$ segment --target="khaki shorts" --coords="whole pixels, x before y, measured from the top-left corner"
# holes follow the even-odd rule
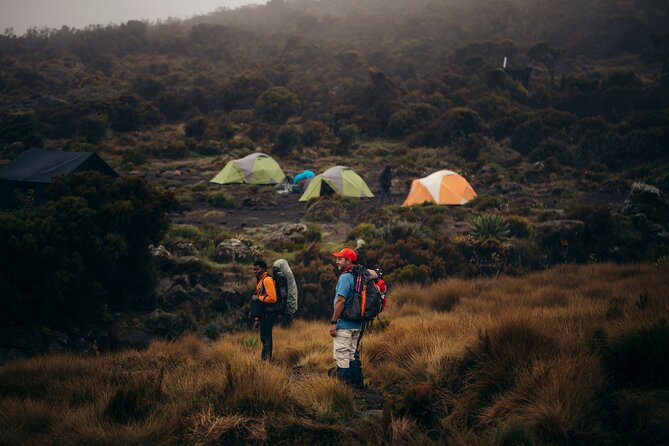
[[[333,342],[333,357],[337,364],[337,367],[342,368],[349,368],[350,361],[354,360],[358,341],[361,334],[361,329],[337,329]]]

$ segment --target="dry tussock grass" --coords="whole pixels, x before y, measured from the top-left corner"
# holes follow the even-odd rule
[[[616,439],[623,443],[655,443],[666,430],[669,391],[633,387],[647,378],[660,389],[665,384],[661,372],[667,357],[662,348],[669,339],[669,333],[660,320],[669,318],[669,274],[650,265],[602,265],[575,266],[568,265],[520,278],[506,277],[465,281],[456,278],[428,286],[402,284],[395,287],[383,317],[387,325],[364,335],[363,362],[370,385],[384,392],[387,401],[383,418],[367,417],[361,400],[349,389],[324,374],[332,365],[331,342],[325,321],[296,321],[291,329],[275,328],[275,361],[270,364],[259,362],[261,344],[247,341],[256,334],[242,331],[210,343],[193,334],[172,342],[158,341],[142,352],[130,351],[87,358],[70,355],[55,355],[20,361],[0,367],[0,444],[46,444],[57,438],[59,444],[236,444],[261,443],[312,444],[491,444],[594,443]],[[643,373],[625,363],[631,358],[642,363]],[[624,431],[611,421],[624,416]]]

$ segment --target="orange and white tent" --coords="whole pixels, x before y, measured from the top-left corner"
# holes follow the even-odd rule
[[[427,202],[443,205],[462,205],[475,198],[477,194],[468,182],[460,175],[454,172],[447,170],[440,170],[424,178],[413,180],[410,191],[402,206],[408,206],[420,204]]]

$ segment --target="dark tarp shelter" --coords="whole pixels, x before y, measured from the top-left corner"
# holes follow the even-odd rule
[[[53,178],[60,175],[68,175],[76,172],[89,171],[96,171],[112,177],[119,176],[111,167],[94,152],[65,152],[32,148],[25,151],[12,161],[0,169],[0,210],[10,210],[19,208],[26,197],[30,197],[30,201],[36,204],[41,203],[44,188],[51,183]]]

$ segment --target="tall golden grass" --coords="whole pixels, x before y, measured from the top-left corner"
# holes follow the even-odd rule
[[[172,342],[155,341],[148,349],[89,357],[59,354],[18,361],[0,367],[0,445],[44,444],[342,444],[651,444],[669,436],[669,384],[661,372],[669,354],[666,320],[669,315],[669,271],[649,265],[603,265],[563,266],[525,277],[469,280],[453,279],[431,285],[403,284],[394,288],[382,320],[365,334],[362,355],[368,387],[386,397],[383,415],[367,410],[365,397],[326,375],[333,363],[327,322],[296,321],[291,328],[275,327],[275,359],[271,364],[260,362],[260,343],[248,341],[257,334],[243,331],[210,342],[191,334]]]

